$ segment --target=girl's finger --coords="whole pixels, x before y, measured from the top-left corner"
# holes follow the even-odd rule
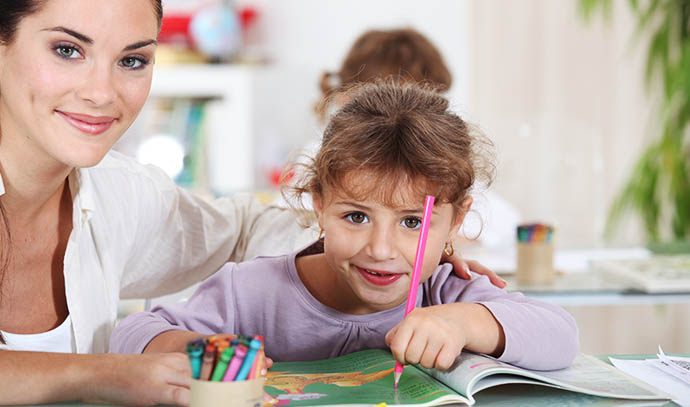
[[[399,324],[394,327],[386,334],[385,338],[385,342],[387,346],[391,347],[391,342],[393,337],[395,337],[397,331],[399,326]]]
[[[398,362],[405,363],[406,359],[406,353],[411,337],[412,339],[413,332],[411,329],[404,326],[399,325],[395,333],[392,337],[391,342],[389,346],[394,357]]]
[[[443,345],[437,355],[437,356],[433,367],[439,370],[447,370],[451,368],[457,357],[460,353],[462,349],[458,350],[451,346]]]
[[[435,364],[436,360],[441,349],[442,344],[431,340],[426,343],[426,346],[421,357],[420,362],[421,365],[426,368],[433,368]]]
[[[411,364],[416,364],[420,363],[422,356],[427,345],[428,339],[426,335],[418,330],[415,330],[411,338],[408,343],[407,348],[405,352],[405,362]]]

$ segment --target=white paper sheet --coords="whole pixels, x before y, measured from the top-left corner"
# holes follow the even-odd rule
[[[684,407],[690,407],[690,387],[680,379],[664,373],[647,360],[626,360],[609,358],[611,362],[614,366],[628,374],[637,378],[657,388],[658,390],[667,394],[678,404]]]

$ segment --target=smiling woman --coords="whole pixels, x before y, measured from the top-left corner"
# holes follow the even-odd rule
[[[266,209],[249,197],[237,197],[209,203],[177,187],[161,170],[143,165],[109,150],[136,118],[148,95],[162,12],[160,0],[17,0],[0,2],[0,350],[0,404],[22,404],[80,400],[94,400],[132,404],[188,404],[189,366],[185,355],[106,355],[120,297],[155,297],[176,291],[207,277],[229,259],[239,260],[258,253],[275,254],[286,252],[312,237],[313,233],[300,227],[286,210]],[[267,237],[280,229],[282,245]]]

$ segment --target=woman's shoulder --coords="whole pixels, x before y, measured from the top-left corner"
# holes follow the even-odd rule
[[[88,168],[79,169],[82,186],[95,191],[100,195],[114,194],[120,197],[135,195],[139,196],[154,195],[167,191],[173,192],[176,186],[173,180],[161,169],[152,165],[143,165],[131,157],[116,151],[109,151],[99,164]]]
[[[107,177],[115,179],[124,178],[130,180],[153,181],[158,183],[174,185],[173,181],[170,178],[162,169],[152,165],[145,165],[140,163],[131,157],[119,152],[111,150],[105,156],[98,164],[92,167],[83,169],[92,177],[103,178]]]

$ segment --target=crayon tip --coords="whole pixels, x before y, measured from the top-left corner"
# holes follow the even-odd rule
[[[396,389],[397,391],[398,383],[399,381],[401,376],[401,372],[396,372],[398,371],[394,372],[394,389]]]

